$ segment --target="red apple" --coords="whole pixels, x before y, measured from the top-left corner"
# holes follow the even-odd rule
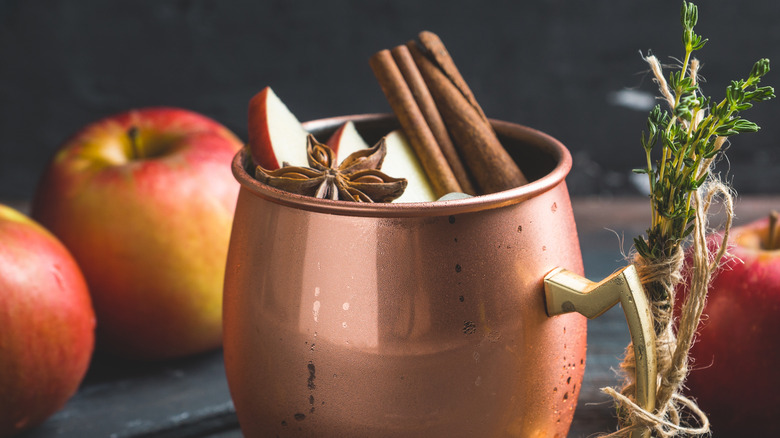
[[[98,322],[98,347],[126,357],[141,359],[163,359],[201,352],[221,346],[221,312],[223,279],[231,225],[239,186],[231,174],[230,162],[243,144],[234,134],[214,120],[190,111],[172,108],[149,108],[125,112],[90,124],[65,143],[53,158],[40,182],[33,204],[33,216],[60,238],[71,251],[84,272],[92,295]]]
[[[689,394],[709,416],[715,436],[780,436],[780,426],[777,421],[777,414],[780,403],[780,375],[777,370],[780,359],[778,344],[780,337],[780,253],[776,232],[770,233],[769,220],[763,219],[732,230],[729,241],[730,253],[711,284],[698,337],[691,351],[693,361],[687,384]]]
[[[250,100],[248,114],[248,145],[254,162],[268,170],[274,170],[279,168],[286,162],[294,166],[308,166],[307,149],[307,139],[308,133],[297,119],[287,107],[276,95],[269,86],[258,93]]]
[[[5,437],[40,423],[57,410],[75,393],[87,370],[94,346],[95,317],[84,277],[72,256],[59,240],[35,222],[12,208],[0,204],[0,437]]]

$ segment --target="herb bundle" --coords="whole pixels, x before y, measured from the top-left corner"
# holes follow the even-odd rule
[[[646,157],[646,166],[633,172],[647,175],[650,184],[651,224],[646,236],[635,237],[636,256],[634,261],[652,308],[659,384],[655,409],[649,413],[633,402],[635,388],[632,373],[635,368],[633,349],[630,345],[621,367],[626,373],[626,383],[619,392],[610,387],[603,390],[617,400],[621,428],[610,436],[668,437],[709,433],[709,420],[694,402],[680,393],[688,371],[688,354],[699,323],[711,277],[724,253],[733,210],[729,188],[709,175],[712,164],[724,150],[730,136],[759,130],[758,125],[741,117],[741,112],[750,109],[754,103],[775,98],[773,87],[758,85],[769,70],[769,59],[762,59],[755,63],[747,79],[731,81],[722,100],[718,101],[704,95],[700,87],[699,72],[700,62],[691,55],[708,42],[693,31],[699,17],[696,5],[683,1],[681,15],[685,53],[678,70],[672,71],[665,77],[660,63],[654,55],[645,57],[668,108],[663,110],[660,104],[651,110],[641,141]],[[721,247],[711,252],[706,239],[708,208],[718,195],[722,196],[728,214]],[[684,243],[690,243],[692,266],[690,276],[682,278]],[[684,279],[688,293],[682,306],[675,306],[675,290]],[[695,417],[694,425],[687,416]]]
[[[773,87],[759,87],[760,80],[769,70],[769,59],[762,59],[756,62],[747,79],[731,81],[726,90],[726,97],[718,102],[702,95],[698,74],[700,62],[691,55],[703,47],[707,41],[693,31],[698,19],[697,6],[683,1],[681,16],[685,53],[680,70],[671,72],[667,80],[664,76],[658,59],[651,55],[645,58],[652,70],[661,93],[669,108],[664,111],[659,104],[651,110],[647,122],[647,131],[642,133],[641,142],[646,154],[647,167],[633,170],[649,176],[652,219],[646,238],[640,237],[635,239],[636,250],[643,258],[654,259],[671,256],[693,229],[695,211],[692,205],[692,196],[708,179],[713,160],[721,153],[728,138],[739,133],[756,132],[759,128],[756,124],[741,117],[740,112],[751,108],[754,102],[764,101],[775,97]],[[660,159],[653,165],[652,152],[660,144]]]

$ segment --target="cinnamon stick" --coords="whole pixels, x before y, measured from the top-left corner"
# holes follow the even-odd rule
[[[422,51],[430,55],[435,64],[439,67],[467,100],[478,112],[483,119],[487,122],[487,118],[481,107],[478,103],[471,90],[457,68],[453,60],[440,38],[435,33],[428,31],[423,31],[418,34],[419,40],[422,47]]]
[[[391,53],[409,88],[426,122],[464,193],[476,195],[476,191],[452,141],[442,118],[418,68],[407,46],[401,45],[392,49]]]
[[[413,41],[407,45],[440,111],[455,144],[481,190],[487,193],[502,191],[523,185],[528,182],[521,170],[501,144],[487,119],[452,62],[447,56],[442,57],[443,49],[434,47],[437,51],[439,57],[444,60],[447,70],[433,61],[420,50]],[[429,32],[425,34],[428,41],[432,39]]]
[[[382,50],[370,58],[369,63],[380,85],[420,161],[431,183],[436,196],[440,197],[451,192],[462,192],[462,189],[437,143],[435,137],[426,123],[425,119],[389,50]]]

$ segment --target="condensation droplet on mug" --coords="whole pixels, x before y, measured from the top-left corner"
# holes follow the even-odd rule
[[[345,321],[343,322],[342,323],[342,328],[347,328],[347,322]]]
[[[321,304],[320,301],[314,301],[313,306],[313,318],[315,322],[318,322],[318,318]]]
[[[456,219],[454,215],[450,215],[448,219],[448,220],[450,224],[454,224]]]
[[[523,229],[522,225],[518,225],[517,228],[517,232],[519,233],[523,231]]]
[[[569,393],[567,392],[566,392],[563,397],[563,401],[566,402],[567,402],[569,397]]]
[[[300,421],[304,420],[306,417],[306,415],[302,413],[295,413],[294,416],[295,420]]]
[[[551,211],[554,212],[556,211],[558,207],[556,202],[554,202],[551,207]]]
[[[547,247],[546,246],[542,246],[542,251],[546,251],[547,249]]]
[[[558,390],[557,386],[556,388],[555,386],[553,389],[553,392],[557,392]]]
[[[317,297],[320,295],[320,291],[321,291],[319,286],[316,286],[314,289],[314,296]]]
[[[455,269],[456,273],[460,273],[462,270],[462,268],[460,264],[456,264],[455,267]]]
[[[475,386],[481,386],[482,380],[481,376],[478,376],[475,381]]]
[[[345,311],[349,310],[350,304],[347,302],[345,302],[342,306],[343,310],[345,310]]]
[[[567,379],[567,384],[570,384],[571,382],[571,377],[570,375]]]

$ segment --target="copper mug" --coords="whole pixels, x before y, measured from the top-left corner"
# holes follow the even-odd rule
[[[511,190],[471,198],[423,203],[366,204],[316,199],[284,192],[261,184],[247,171],[244,151],[232,163],[234,175],[241,184],[227,262],[224,297],[224,359],[229,386],[243,433],[248,437],[562,437],[567,435],[581,386],[586,356],[586,319],[576,311],[593,318],[620,301],[626,311],[635,348],[647,358],[652,337],[648,311],[632,266],[597,284],[584,279],[580,248],[565,178],[571,166],[571,155],[558,140],[530,128],[508,122],[492,121],[498,136],[532,182]],[[349,118],[370,143],[398,126],[388,115],[364,115],[307,122],[304,127],[322,138]],[[637,369],[639,399],[648,407],[654,402],[654,364],[650,358]]]

